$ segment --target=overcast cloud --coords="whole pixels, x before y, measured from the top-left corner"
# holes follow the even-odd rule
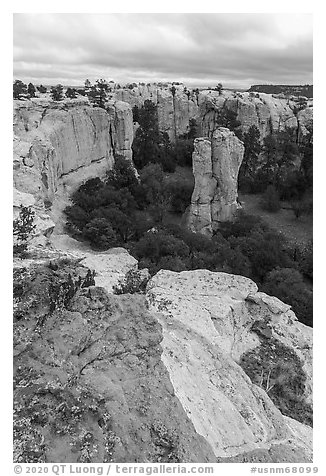
[[[14,78],[29,82],[48,84],[82,85],[87,77],[92,82],[101,77],[123,83],[128,82],[181,81],[191,86],[208,86],[221,82],[227,87],[245,88],[258,83],[299,84],[312,83],[312,14],[221,14],[206,14],[14,14]]]

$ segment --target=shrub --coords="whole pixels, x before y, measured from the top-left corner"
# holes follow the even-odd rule
[[[123,294],[127,294],[144,293],[146,288],[147,283],[149,279],[149,276],[145,275],[141,271],[137,270],[129,270],[124,278],[120,280],[117,285],[113,286],[113,293],[118,295]]]
[[[167,186],[163,172],[162,166],[159,164],[149,164],[143,168],[140,173],[141,187],[143,190],[143,195],[148,206],[149,211],[157,223],[161,223],[165,213],[169,206],[171,201],[171,194]]]
[[[302,368],[302,363],[295,353],[275,339],[269,337],[265,337],[260,334],[261,338],[261,342],[260,346],[242,355],[240,365],[254,383],[262,387],[282,413],[299,421],[312,426],[312,409],[305,401],[304,397],[305,383],[306,378]]]
[[[313,241],[311,240],[304,246],[299,250],[299,254],[298,259],[299,268],[302,274],[312,280],[313,278]]]
[[[13,228],[14,242],[13,251],[15,255],[19,255],[23,257],[27,250],[28,246],[28,241],[34,233],[36,226],[34,223],[35,214],[30,207],[21,206],[20,209],[19,215],[13,222]]]
[[[261,218],[256,216],[245,213],[243,210],[239,210],[235,220],[232,222],[226,222],[220,224],[219,232],[227,239],[231,236],[238,237],[244,237],[248,235],[255,230],[259,230],[263,232],[268,230],[268,226],[264,224]]]
[[[131,162],[124,157],[119,155],[116,155],[113,169],[108,172],[106,179],[106,183],[112,186],[117,189],[127,188],[131,190],[138,185],[138,181],[135,172],[134,168]]]
[[[278,192],[273,185],[269,185],[263,195],[261,204],[262,208],[270,212],[274,213],[280,210],[281,206],[279,198],[279,194]]]
[[[123,242],[127,242],[128,240],[132,238],[135,232],[135,221],[130,217],[120,210],[113,205],[112,207],[102,207],[97,209],[91,214],[94,218],[105,219],[109,222],[113,229],[117,234]]]
[[[286,249],[286,239],[281,235],[271,231],[264,231],[260,229],[257,229],[252,231],[249,235],[236,238],[232,236],[229,241],[233,249],[238,247],[242,254],[246,256],[250,261],[253,279],[258,282],[262,282],[266,274],[271,271],[276,267],[282,267],[286,266],[295,268],[296,265],[291,257],[288,249]]]
[[[84,210],[85,209],[78,205],[74,205],[66,207],[64,211],[67,217],[67,225],[74,225],[80,232],[84,228],[90,219],[89,213]]]
[[[83,234],[90,242],[95,248],[105,250],[120,244],[116,234],[108,220],[104,218],[94,218],[87,224],[83,230]]]
[[[171,195],[171,207],[173,212],[180,213],[184,213],[186,209],[191,203],[191,198],[193,190],[193,185],[187,181],[181,179],[177,179],[167,184],[167,188]]]
[[[302,215],[306,215],[312,212],[312,201],[307,199],[302,199],[304,200],[295,200],[291,201],[291,209],[293,210],[294,214],[297,219],[301,217]]]
[[[303,277],[298,270],[291,268],[281,268],[279,267],[269,272],[266,276],[263,283],[262,290],[269,294],[277,297],[281,300],[290,305],[300,321],[307,325],[312,326],[313,318],[313,306],[312,291],[309,290],[304,282]]]
[[[133,252],[136,257],[141,260],[140,265],[141,267],[145,266],[144,259],[147,267],[149,268],[151,273],[156,272],[162,265],[161,258],[172,258],[180,264],[180,260],[177,260],[177,258],[181,259],[182,261],[189,256],[190,251],[188,246],[181,240],[163,231],[159,231],[155,232],[148,232],[134,245]],[[171,260],[164,260],[165,265],[167,262],[171,263]],[[159,264],[161,260],[161,264]]]

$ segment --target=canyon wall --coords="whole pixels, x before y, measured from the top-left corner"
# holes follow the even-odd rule
[[[218,227],[220,222],[230,221],[239,207],[237,200],[237,185],[238,173],[243,159],[244,149],[243,143],[228,128],[219,128],[214,131],[211,140],[207,138],[199,138],[194,140],[193,165],[193,172],[195,180],[195,185],[191,200],[191,204],[187,216],[187,225],[190,230],[211,236]]]
[[[306,134],[307,125],[311,123],[312,109],[312,100],[308,100],[307,105],[302,111],[298,111],[297,104],[298,98],[293,97],[289,98],[279,95],[272,95],[263,93],[223,91],[220,95],[218,91],[209,90],[195,91],[176,84],[172,94],[172,84],[164,86],[148,85],[138,86],[131,89],[119,89],[114,92],[115,97],[128,103],[132,106],[142,106],[145,100],[151,100],[158,108],[158,118],[160,130],[167,133],[172,141],[189,130],[189,121],[195,118],[200,130],[200,135],[210,137],[218,125],[218,112],[225,108],[237,113],[237,118],[241,123],[242,132],[247,132],[250,126],[255,125],[259,130],[262,138],[271,133],[283,130],[287,127],[297,129],[297,135],[299,139]]]
[[[60,212],[69,201],[69,196],[83,181],[93,177],[103,177],[107,171],[113,166],[115,154],[120,154],[131,160],[132,156],[133,127],[132,112],[130,105],[119,101],[111,101],[108,105],[107,110],[92,107],[87,100],[65,100],[60,102],[38,99],[27,101],[14,101],[14,187],[20,192],[31,194],[35,200],[35,207],[41,211],[47,210],[55,218],[59,218]],[[17,206],[20,194],[16,194]]]

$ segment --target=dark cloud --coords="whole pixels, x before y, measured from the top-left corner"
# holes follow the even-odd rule
[[[87,76],[91,80],[103,77],[121,82],[128,81],[180,80],[190,84],[207,85],[221,81],[227,86],[246,87],[253,83],[265,82],[284,83],[312,83],[312,16],[307,14],[104,14],[14,14],[14,76],[27,81],[54,83],[60,81],[67,84],[82,84]]]

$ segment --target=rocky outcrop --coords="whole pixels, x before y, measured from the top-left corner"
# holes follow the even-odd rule
[[[181,272],[161,271],[147,284],[146,295],[111,295],[112,289],[130,269],[137,269],[137,262],[125,251],[112,249],[107,253],[91,253],[81,247],[72,252],[68,237],[53,236],[53,247],[27,259],[14,261],[14,288],[15,462],[255,462],[311,462],[311,422],[312,334],[311,329],[299,323],[288,305],[257,290],[256,284],[244,277],[202,270]]]
[[[100,252],[91,251],[88,247],[67,235],[57,235],[51,236],[51,244],[53,249],[65,255],[71,259],[79,259],[80,264],[94,272],[94,277],[95,285],[104,288],[107,292],[111,293],[116,286],[123,280],[129,271],[134,271],[138,269],[138,261],[132,256],[131,256],[125,248],[112,248],[106,251]]]
[[[87,100],[67,100],[56,103],[48,100],[34,99],[36,100],[14,102],[14,185],[19,191],[32,194],[36,201],[36,207],[50,209],[55,221],[70,197],[68,197],[81,182],[92,177],[104,176],[107,170],[111,168],[114,162],[114,154],[119,154],[131,159],[131,147],[133,139],[133,127],[131,107],[127,104],[119,101],[109,103],[107,110],[92,107]]]
[[[286,402],[286,391],[293,385],[292,391],[297,393],[297,419],[307,422],[311,415],[311,377],[312,373],[311,358],[312,334],[311,329],[298,322],[290,307],[273,298],[258,292],[256,284],[244,277],[201,270],[178,273],[162,270],[148,283],[147,296],[150,310],[158,312],[158,318],[163,328],[163,350],[162,359],[169,373],[176,394],[197,432],[205,438],[216,455],[226,461],[231,458],[235,461],[253,461],[262,450],[269,455],[270,460],[277,461],[277,453],[285,452],[289,460],[294,457],[298,462],[309,461],[311,457],[311,428],[305,424],[284,417],[281,412],[295,414],[293,395],[290,391]],[[247,360],[248,353],[257,356],[265,353],[266,361]],[[301,377],[300,385],[293,377],[293,373]],[[283,401],[277,398],[281,393],[284,397]],[[278,386],[273,395],[273,385]],[[270,351],[270,356],[265,352],[267,347]]]
[[[247,132],[251,125],[256,126],[259,130],[262,138],[271,133],[284,130],[287,127],[296,129],[298,125],[296,116],[294,112],[294,103],[288,100],[271,95],[262,93],[257,94],[253,93],[237,93],[225,92],[221,95],[214,91],[202,91],[199,97],[199,104],[202,130],[202,134],[206,136],[210,136],[216,127],[218,113],[221,109],[226,108],[237,113],[237,118],[241,123],[241,128],[242,132]]]
[[[157,462],[215,462],[216,458],[204,438],[197,433],[174,392],[167,369],[161,359],[162,330],[154,313],[149,313],[146,307],[144,296],[134,295],[119,296],[109,295],[104,289],[92,286],[86,268],[67,260],[52,260],[50,264],[16,270],[14,288],[16,303],[14,339],[14,461],[21,463],[66,462],[91,463],[116,462],[138,463]]]
[[[313,108],[311,107],[307,107],[307,108],[300,110],[297,115],[298,125],[298,138],[299,142],[302,142],[306,136],[312,133],[313,127]]]
[[[195,185],[191,200],[190,208],[187,217],[187,225],[191,231],[198,232],[208,235],[212,235],[213,231],[217,229],[219,223],[231,220],[239,206],[237,202],[237,181],[239,169],[243,159],[244,147],[241,141],[237,138],[233,132],[225,128],[217,128],[213,134],[212,139],[203,138],[195,139],[194,143],[193,162],[193,172],[195,180]]]
[[[198,116],[198,112],[197,97],[195,93],[189,90],[185,90],[184,86],[176,85],[173,90],[171,84],[164,86],[158,86],[150,85],[139,86],[132,89],[122,89],[115,92],[116,97],[128,103],[133,107],[135,106],[140,107],[144,104],[145,100],[150,100],[157,106],[159,127],[160,130],[167,133],[171,141],[175,141],[179,136],[186,133],[189,129],[189,120]]]

